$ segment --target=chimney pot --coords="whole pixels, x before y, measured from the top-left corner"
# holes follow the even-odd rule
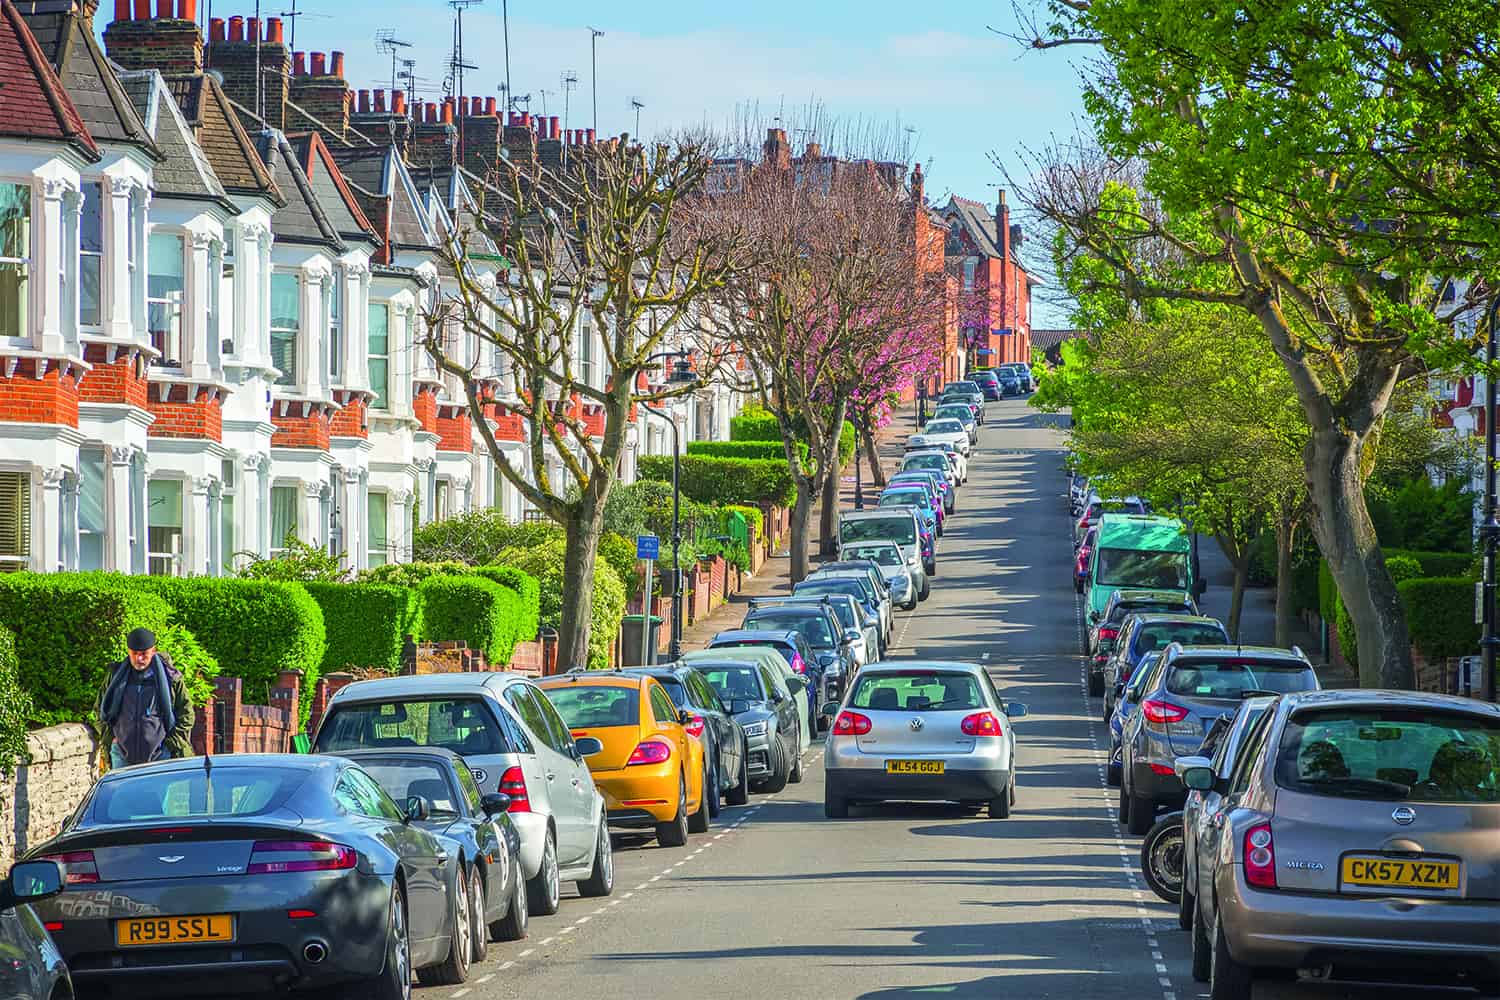
[[[454,116],[455,106],[452,98],[446,98],[443,103],[441,113],[441,122],[444,124],[452,124],[454,120]]]
[[[376,112],[386,112],[386,92],[382,89],[373,90],[373,110]]]
[[[529,128],[531,127],[531,116],[529,112],[521,112],[519,125]]]
[[[589,128],[584,130],[587,145],[594,145],[596,142],[596,130],[592,128]]]
[[[226,25],[224,19],[220,18],[213,18],[210,22],[210,43],[221,43],[225,41],[226,37]]]
[[[115,0],[114,9],[114,21],[127,21],[131,20],[131,5],[130,0]]]
[[[171,19],[174,14],[174,7],[173,0],[158,0],[157,5],[157,19]]]
[[[428,102],[425,108],[425,116],[424,120],[429,123],[437,123],[439,120],[439,111],[436,103]]]
[[[319,77],[327,75],[327,58],[325,54],[320,52],[312,52],[310,60],[310,75]]]
[[[243,17],[237,15],[230,17],[228,22],[229,30],[229,41],[234,42],[242,42],[245,40],[244,31],[244,21]]]
[[[177,15],[178,19],[188,21],[196,21],[197,17],[197,0],[178,0],[177,9]]]
[[[246,20],[246,39],[253,42],[260,37],[261,24],[259,18],[251,17]]]
[[[330,55],[330,74],[341,79],[345,77],[345,54],[340,51],[333,51]]]
[[[371,95],[369,90],[362,89],[358,91],[357,106],[359,112],[364,113],[368,113],[370,109],[370,99]]]
[[[294,76],[302,76],[306,75],[306,52],[297,51],[293,53],[293,67],[292,72]]]
[[[486,97],[484,103],[484,113],[487,115],[496,115],[498,104],[496,97]]]
[[[273,17],[267,20],[266,36],[265,41],[272,44],[284,44],[284,38],[283,23],[281,19]]]
[[[134,0],[134,20],[143,21],[151,19],[151,5],[150,0]]]
[[[549,117],[549,138],[556,140],[560,138],[560,117],[556,116]]]
[[[470,103],[470,114],[474,117],[478,117],[484,115],[484,98],[477,96],[471,98]]]
[[[407,113],[406,96],[404,91],[397,90],[392,92],[391,101],[391,112],[396,115],[404,117]]]

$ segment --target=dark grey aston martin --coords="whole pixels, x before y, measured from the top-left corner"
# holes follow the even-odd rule
[[[360,1000],[406,1000],[414,967],[439,982],[455,963],[453,917],[458,866],[453,844],[416,826],[372,777],[352,761],[331,756],[248,755],[163,761],[110,772],[90,791],[61,834],[28,855],[55,859],[65,867],[67,887],[61,895],[36,905],[80,988],[107,987],[116,994],[214,994],[335,987]]]

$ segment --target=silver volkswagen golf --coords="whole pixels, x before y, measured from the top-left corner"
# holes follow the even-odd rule
[[[909,800],[952,801],[987,807],[992,818],[1006,818],[1015,800],[1014,765],[1015,738],[1010,720],[1026,715],[1024,704],[1003,702],[986,670],[965,661],[883,661],[864,667],[841,704],[824,710],[835,718],[827,740],[825,763],[825,815],[830,818],[847,818],[850,803]]]

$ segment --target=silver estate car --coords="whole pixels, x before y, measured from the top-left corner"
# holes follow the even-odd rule
[[[865,666],[841,704],[824,708],[834,718],[825,753],[825,816],[845,819],[851,803],[896,800],[956,801],[975,806],[987,805],[992,818],[1006,818],[1015,800],[1014,765],[1015,738],[1010,720],[1026,715],[1024,704],[1003,702],[985,668],[966,662],[891,660]]]
[[[586,737],[577,742],[549,700],[526,677],[502,671],[384,678],[350,683],[333,696],[313,741],[319,752],[433,745],[454,751],[466,761],[483,793],[499,792],[510,796],[509,812],[521,838],[521,869],[528,880],[530,913],[550,916],[558,909],[561,880],[579,881],[580,889],[608,863],[600,854],[611,850],[603,798],[594,783],[584,756],[600,751],[599,741]]]
[[[1226,780],[1200,759],[1182,770],[1189,787],[1223,794],[1222,819],[1207,842],[1200,839],[1194,864],[1193,972],[1216,1000],[1249,1000],[1256,979],[1271,971],[1314,979],[1404,980],[1475,988],[1489,996],[1500,989],[1500,708],[1468,699],[1405,691],[1343,690],[1284,694],[1250,730]]]

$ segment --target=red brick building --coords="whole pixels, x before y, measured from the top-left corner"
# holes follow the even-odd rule
[[[977,202],[954,195],[939,212],[947,228],[945,254],[949,270],[959,284],[959,326],[970,367],[989,367],[1011,362],[1031,362],[1032,288],[1041,283],[1026,270],[1017,253],[1023,237],[1020,225],[1011,223],[1004,190],[1000,191],[994,212]]]

